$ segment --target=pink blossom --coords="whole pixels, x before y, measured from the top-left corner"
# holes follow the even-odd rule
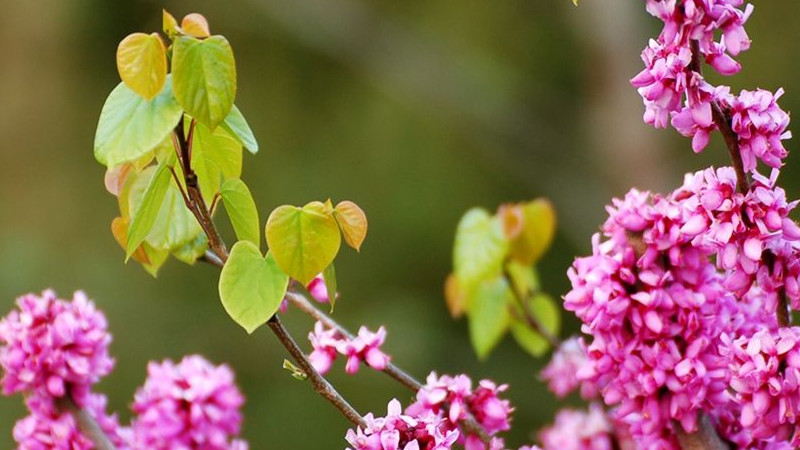
[[[377,332],[372,332],[363,326],[360,328],[357,336],[351,340],[340,340],[337,344],[337,350],[347,358],[346,368],[346,372],[350,374],[356,373],[362,360],[366,362],[369,366],[377,370],[384,370],[390,359],[389,356],[382,352],[380,348],[386,337],[386,332],[385,328],[381,326]]]
[[[615,448],[613,430],[611,425],[606,418],[602,406],[596,403],[591,403],[588,412],[568,409],[562,409],[556,416],[555,423],[550,427],[546,428],[540,432],[540,437],[544,450],[611,450]]]
[[[110,372],[114,363],[107,350],[111,340],[105,317],[82,292],[76,292],[71,302],[57,299],[54,291],[46,290],[39,296],[28,294],[17,299],[18,311],[13,311],[0,322],[0,365],[5,373],[2,379],[3,393],[7,395],[16,392],[28,392],[47,397],[62,397],[69,394],[78,404],[82,405],[91,385]]]
[[[402,414],[400,402],[394,399],[388,405],[386,416],[375,418],[371,412],[364,417],[367,426],[363,429],[360,427],[348,430],[346,437],[347,442],[353,447],[347,450],[450,450],[459,437],[459,430],[450,428],[443,417],[428,413],[413,417],[409,415]]]
[[[756,169],[757,160],[761,160],[767,165],[774,168],[780,168],[788,153],[781,141],[791,137],[791,132],[787,131],[790,116],[777,105],[777,101],[784,93],[783,89],[778,89],[775,94],[765,90],[759,89],[755,91],[742,90],[739,96],[734,98],[730,103],[731,125],[733,130],[738,136],[739,144],[745,171],[752,171]]]
[[[309,360],[314,368],[322,375],[326,374],[330,369],[337,355],[337,347],[343,339],[335,329],[325,329],[321,321],[317,321],[314,327],[314,331],[309,333],[309,339],[313,347],[313,351],[309,356]]]
[[[549,389],[559,397],[563,398],[577,388],[580,387],[581,396],[586,400],[596,398],[599,392],[599,387],[596,382],[591,380],[594,371],[585,350],[585,344],[576,336],[563,341],[553,354],[549,363],[541,372],[541,377],[548,382]]]
[[[137,414],[132,425],[137,448],[159,449],[194,448],[227,450],[232,446],[231,438],[239,433],[242,419],[240,409],[244,400],[234,381],[233,373],[226,365],[214,366],[200,356],[187,356],[177,365],[168,359],[161,364],[153,363],[148,364],[148,377],[143,387],[136,391],[132,410]],[[243,443],[237,443],[238,447],[242,448]]]

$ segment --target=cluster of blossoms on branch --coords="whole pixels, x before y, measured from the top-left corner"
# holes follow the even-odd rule
[[[800,401],[800,327],[791,327],[789,307],[800,310],[800,228],[788,215],[797,205],[776,182],[787,151],[781,141],[790,138],[788,114],[775,103],[784,91],[743,91],[735,97],[726,86],[711,86],[700,73],[703,61],[725,76],[737,73],[741,67],[733,58],[751,45],[743,26],[754,9],[740,0],[645,0],[647,11],[664,22],[663,31],[641,54],[646,68],[631,80],[645,101],[644,121],[660,128],[670,123],[680,133],[691,138],[694,151],[704,150],[714,129],[723,133],[734,167],[710,168],[686,175],[683,185],[665,196],[633,189],[607,208],[609,217],[592,240],[592,256],[577,258],[568,272],[573,289],[564,296],[564,307],[580,318],[586,338],[566,340],[542,374],[557,395],[563,396],[578,388],[587,400],[599,395],[610,408],[605,422],[594,405],[588,416],[581,416],[582,429],[598,430],[582,445],[559,422],[578,423],[577,415],[561,413],[554,428],[541,434],[546,448],[595,448],[610,448],[602,436],[621,430],[629,434],[637,448],[679,449],[678,434],[697,432],[705,417],[723,441],[738,448],[769,449],[796,448],[800,443],[798,428]],[[768,177],[758,172],[759,161],[772,170]]]
[[[240,432],[242,418],[239,410],[244,400],[234,382],[232,371],[225,365],[215,366],[199,356],[187,356],[178,365],[168,360],[160,364],[150,362],[146,384],[136,392],[133,407],[136,415],[128,427],[121,426],[115,416],[106,413],[106,396],[92,392],[92,386],[112,370],[114,363],[107,350],[111,341],[105,317],[82,292],[77,292],[71,301],[59,300],[53,291],[47,290],[40,296],[29,294],[17,299],[18,308],[0,321],[0,366],[3,370],[2,386],[4,395],[23,393],[30,415],[18,421],[13,431],[13,437],[21,449],[94,449],[95,443],[78,424],[75,411],[88,415],[118,450],[201,448],[212,450],[247,450],[247,443],[234,437]]]
[[[470,378],[465,375],[450,376],[431,373],[416,395],[416,400],[402,412],[400,402],[395,399],[390,402],[386,417],[375,418],[371,413],[366,416],[367,427],[363,429],[349,430],[346,437],[353,450],[450,450],[458,442],[467,450],[505,450],[504,441],[495,434],[510,429],[510,416],[513,410],[508,400],[501,399],[498,395],[507,389],[507,385],[498,386],[490,380],[482,380],[474,390]],[[473,418],[489,436],[493,436],[488,448],[480,437],[463,430],[464,421],[469,417]]]

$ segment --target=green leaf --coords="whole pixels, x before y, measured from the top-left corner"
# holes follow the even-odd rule
[[[519,345],[528,352],[535,357],[541,357],[550,347],[550,343],[543,336],[532,329],[525,319],[520,307],[517,304],[516,309],[519,317],[515,320],[511,327],[512,334]],[[540,293],[533,296],[529,303],[529,309],[540,324],[553,335],[557,337],[560,327],[560,321],[561,319],[559,309],[553,299],[546,294]]]
[[[470,291],[469,287],[482,280],[494,276],[500,272],[508,250],[508,242],[505,237],[501,222],[497,217],[489,215],[485,210],[478,208],[473,208],[464,215],[458,225],[456,232],[454,248],[454,272],[465,291]]]
[[[193,117],[213,130],[226,118],[232,108],[236,93],[236,70],[233,52],[228,40],[218,35],[201,40],[188,36],[179,36],[173,43],[172,73],[174,78],[175,96],[182,107]]]
[[[143,33],[134,33],[129,35],[120,42],[116,55],[116,60],[118,71],[123,82],[132,90],[146,99],[151,99],[161,91],[166,80],[167,70],[166,48],[158,33],[147,34]]]
[[[321,202],[311,202],[301,208],[287,205],[281,206],[272,211],[266,225],[266,237],[268,245],[278,264],[288,275],[306,285],[319,273],[331,264],[339,250],[341,237],[337,223],[330,208]]]
[[[168,166],[163,164],[154,169],[144,169],[147,171],[154,170],[153,174],[148,183],[137,206],[132,210],[131,215],[132,219],[130,225],[127,235],[126,254],[126,261],[136,250],[145,239],[155,223],[162,205],[164,202],[170,182],[170,174]],[[147,179],[143,171],[141,179]]]
[[[171,77],[168,76],[161,92],[151,100],[147,100],[135,93],[122,82],[111,93],[103,106],[99,120],[94,143],[94,154],[97,161],[109,167],[140,158],[157,146],[170,134],[181,118],[182,110],[172,93]]]
[[[225,309],[232,319],[250,333],[270,319],[278,309],[287,289],[289,279],[287,275],[282,272],[269,251],[265,259],[257,247],[249,241],[239,241],[232,247],[229,257],[222,270],[219,281],[219,295]]]
[[[331,307],[331,312],[333,312],[335,307],[337,288],[338,290],[335,268],[333,261],[323,270],[322,274]]]
[[[232,178],[227,180],[223,183],[220,191],[223,202],[238,239],[252,242],[256,247],[260,247],[260,223],[257,208],[249,190],[243,181],[237,178]]]
[[[540,289],[540,284],[538,275],[535,269],[531,266],[526,266],[512,260],[506,264],[506,271],[508,274],[513,288],[524,298],[529,296]]]
[[[158,250],[174,251],[195,240],[202,230],[196,219],[186,206],[182,195],[175,182],[171,177],[168,167],[168,159],[159,164],[158,168],[165,167],[168,180],[168,185],[156,217],[146,236],[145,241]],[[154,174],[154,168],[146,168],[126,189],[125,199],[121,194],[120,199],[121,208],[127,206],[131,218],[139,210],[145,196],[145,192]]]
[[[347,244],[358,252],[360,248],[366,236],[368,227],[367,218],[363,210],[353,202],[349,201],[343,201],[338,203],[333,211],[336,220]]]
[[[511,317],[509,306],[514,299],[507,283],[503,277],[498,277],[483,281],[478,284],[471,298],[468,312],[470,339],[473,347],[479,359],[484,360],[502,339],[511,324]]]
[[[197,176],[201,192],[206,202],[210,204],[213,198],[220,190],[221,185],[224,180],[240,177],[242,169],[242,147],[240,143],[225,131],[219,128],[212,132],[207,126],[196,122],[192,146],[192,168]]]
[[[537,199],[528,203],[521,205],[523,220],[520,233],[511,241],[510,253],[511,257],[524,265],[531,265],[538,261],[550,246],[554,237],[556,224],[554,207],[547,199]]]
[[[195,238],[195,239],[172,251],[172,255],[177,259],[187,264],[192,265],[202,256],[203,256],[208,248],[208,239],[204,233],[200,233]]]
[[[221,127],[237,139],[249,151],[253,154],[257,153],[259,149],[259,146],[253,133],[241,112],[234,104],[230,111],[221,125]]]

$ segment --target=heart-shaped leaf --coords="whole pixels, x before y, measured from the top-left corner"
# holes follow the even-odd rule
[[[133,33],[129,35],[120,42],[116,55],[116,60],[118,71],[123,82],[132,90],[146,99],[153,99],[162,89],[166,80],[167,72],[167,66],[166,49],[163,42],[158,34]]]
[[[545,199],[537,199],[520,206],[523,218],[521,230],[511,242],[510,251],[510,256],[524,265],[531,265],[538,261],[546,251],[552,242],[555,232],[555,212],[551,203]]]
[[[532,297],[529,301],[528,309],[533,315],[537,319],[538,323],[553,335],[558,335],[560,324],[560,313],[558,308],[552,298],[547,295],[542,293],[538,293]],[[536,331],[523,319],[519,319],[514,321],[511,328],[512,334],[519,345],[533,356],[538,357],[542,356],[550,347],[549,341]],[[524,313],[517,304],[518,316],[524,318]]]
[[[99,120],[94,143],[94,154],[97,161],[109,167],[140,158],[160,144],[172,131],[182,116],[182,110],[175,98],[172,91],[171,77],[168,76],[161,92],[151,100],[147,100],[134,92],[123,83],[119,84],[111,93],[103,106]]]
[[[505,237],[501,221],[484,210],[479,208],[473,208],[463,216],[457,227],[454,248],[454,272],[464,291],[470,291],[470,287],[484,279],[499,274],[508,250],[508,242]]]
[[[215,195],[220,191],[221,183],[225,180],[232,178],[237,178],[241,175],[242,167],[242,145],[226,131],[220,128],[212,131],[203,124],[195,123],[191,160],[192,167],[197,176],[201,191],[206,203],[210,204]]]
[[[360,251],[360,247],[366,237],[368,226],[367,218],[363,210],[357,205],[350,201],[342,201],[335,206],[334,215],[338,223],[346,243],[355,250]]]
[[[236,94],[236,71],[233,51],[227,39],[222,36],[214,36],[201,40],[188,36],[179,36],[173,43],[172,73],[174,81],[175,97],[188,114],[213,130],[224,120],[231,110]]]
[[[199,38],[206,38],[210,36],[210,29],[206,18],[202,15],[198,13],[192,13],[185,15],[181,22],[181,29],[188,35]]]
[[[221,301],[226,311],[234,321],[244,328],[249,334],[268,321],[278,309],[288,286],[288,276],[281,271],[270,253],[264,258],[259,249],[252,243],[248,241],[238,241],[232,248],[228,259],[221,272],[219,282],[219,293]]]
[[[493,279],[485,280],[478,284],[469,302],[468,318],[471,343],[478,357],[482,360],[486,359],[492,350],[501,340],[508,330],[511,323],[510,304],[513,300],[513,295],[510,290],[508,284],[502,276]]]
[[[331,264],[339,250],[341,237],[338,226],[330,207],[320,202],[311,202],[301,208],[288,205],[281,206],[272,211],[266,225],[266,237],[268,245],[278,264],[288,275],[307,285],[315,276]]]

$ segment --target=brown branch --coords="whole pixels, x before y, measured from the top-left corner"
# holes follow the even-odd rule
[[[230,255],[215,225],[200,191],[197,177],[191,167],[191,148],[194,126],[190,124],[190,132],[188,140],[184,134],[183,118],[174,129],[173,140],[180,147],[178,152],[181,166],[184,170],[187,195],[184,199],[187,207],[196,218],[208,239],[209,249],[202,259],[222,268]],[[346,418],[356,425],[364,426],[361,416],[311,365],[304,354],[277,317],[273,315],[268,322],[270,328],[281,343],[294,358],[296,364],[304,370],[311,380],[315,391],[319,393],[344,414]]]
[[[698,431],[691,433],[686,433],[678,422],[673,423],[676,437],[682,450],[729,450],[730,447],[719,437],[715,429],[706,414],[700,413],[698,419]]]
[[[318,309],[303,295],[290,289],[285,296],[286,298],[301,310],[316,320],[320,321],[328,328],[337,330],[342,335],[351,341],[355,336],[329,316]],[[390,376],[404,386],[415,392],[421,388],[422,384],[404,371],[389,362],[383,372]]]
[[[276,336],[295,360],[297,364],[307,375],[312,384],[313,389],[336,407],[348,420],[355,425],[364,428],[366,425],[361,415],[341,396],[329,382],[316,371],[302,350],[276,315],[268,320],[268,325]]]
[[[339,333],[348,339],[353,339],[355,336],[347,329],[339,324],[333,319],[322,311],[315,307],[304,295],[297,292],[290,288],[285,297],[302,311],[329,328],[337,330]],[[423,386],[422,384],[406,372],[393,364],[389,363],[383,371],[385,373],[402,385],[414,392],[418,392]],[[463,420],[462,425],[467,434],[478,436],[483,443],[490,444],[491,438],[489,435],[471,414],[467,412],[467,417]]]
[[[111,442],[107,435],[99,426],[93,417],[86,411],[78,406],[69,395],[56,399],[56,404],[58,409],[71,414],[77,423],[82,435],[88,439],[94,444],[94,448],[98,450],[117,450]]]
[[[744,194],[748,192],[750,188],[748,177],[744,169],[738,140],[738,136],[732,129],[730,115],[728,109],[719,104],[717,100],[711,100],[712,116],[714,122],[723,137],[727,147],[731,161],[737,177],[737,189],[740,193]],[[692,53],[692,58],[688,68],[702,77],[702,63],[700,59],[701,55],[698,41],[692,40],[690,45]]]

